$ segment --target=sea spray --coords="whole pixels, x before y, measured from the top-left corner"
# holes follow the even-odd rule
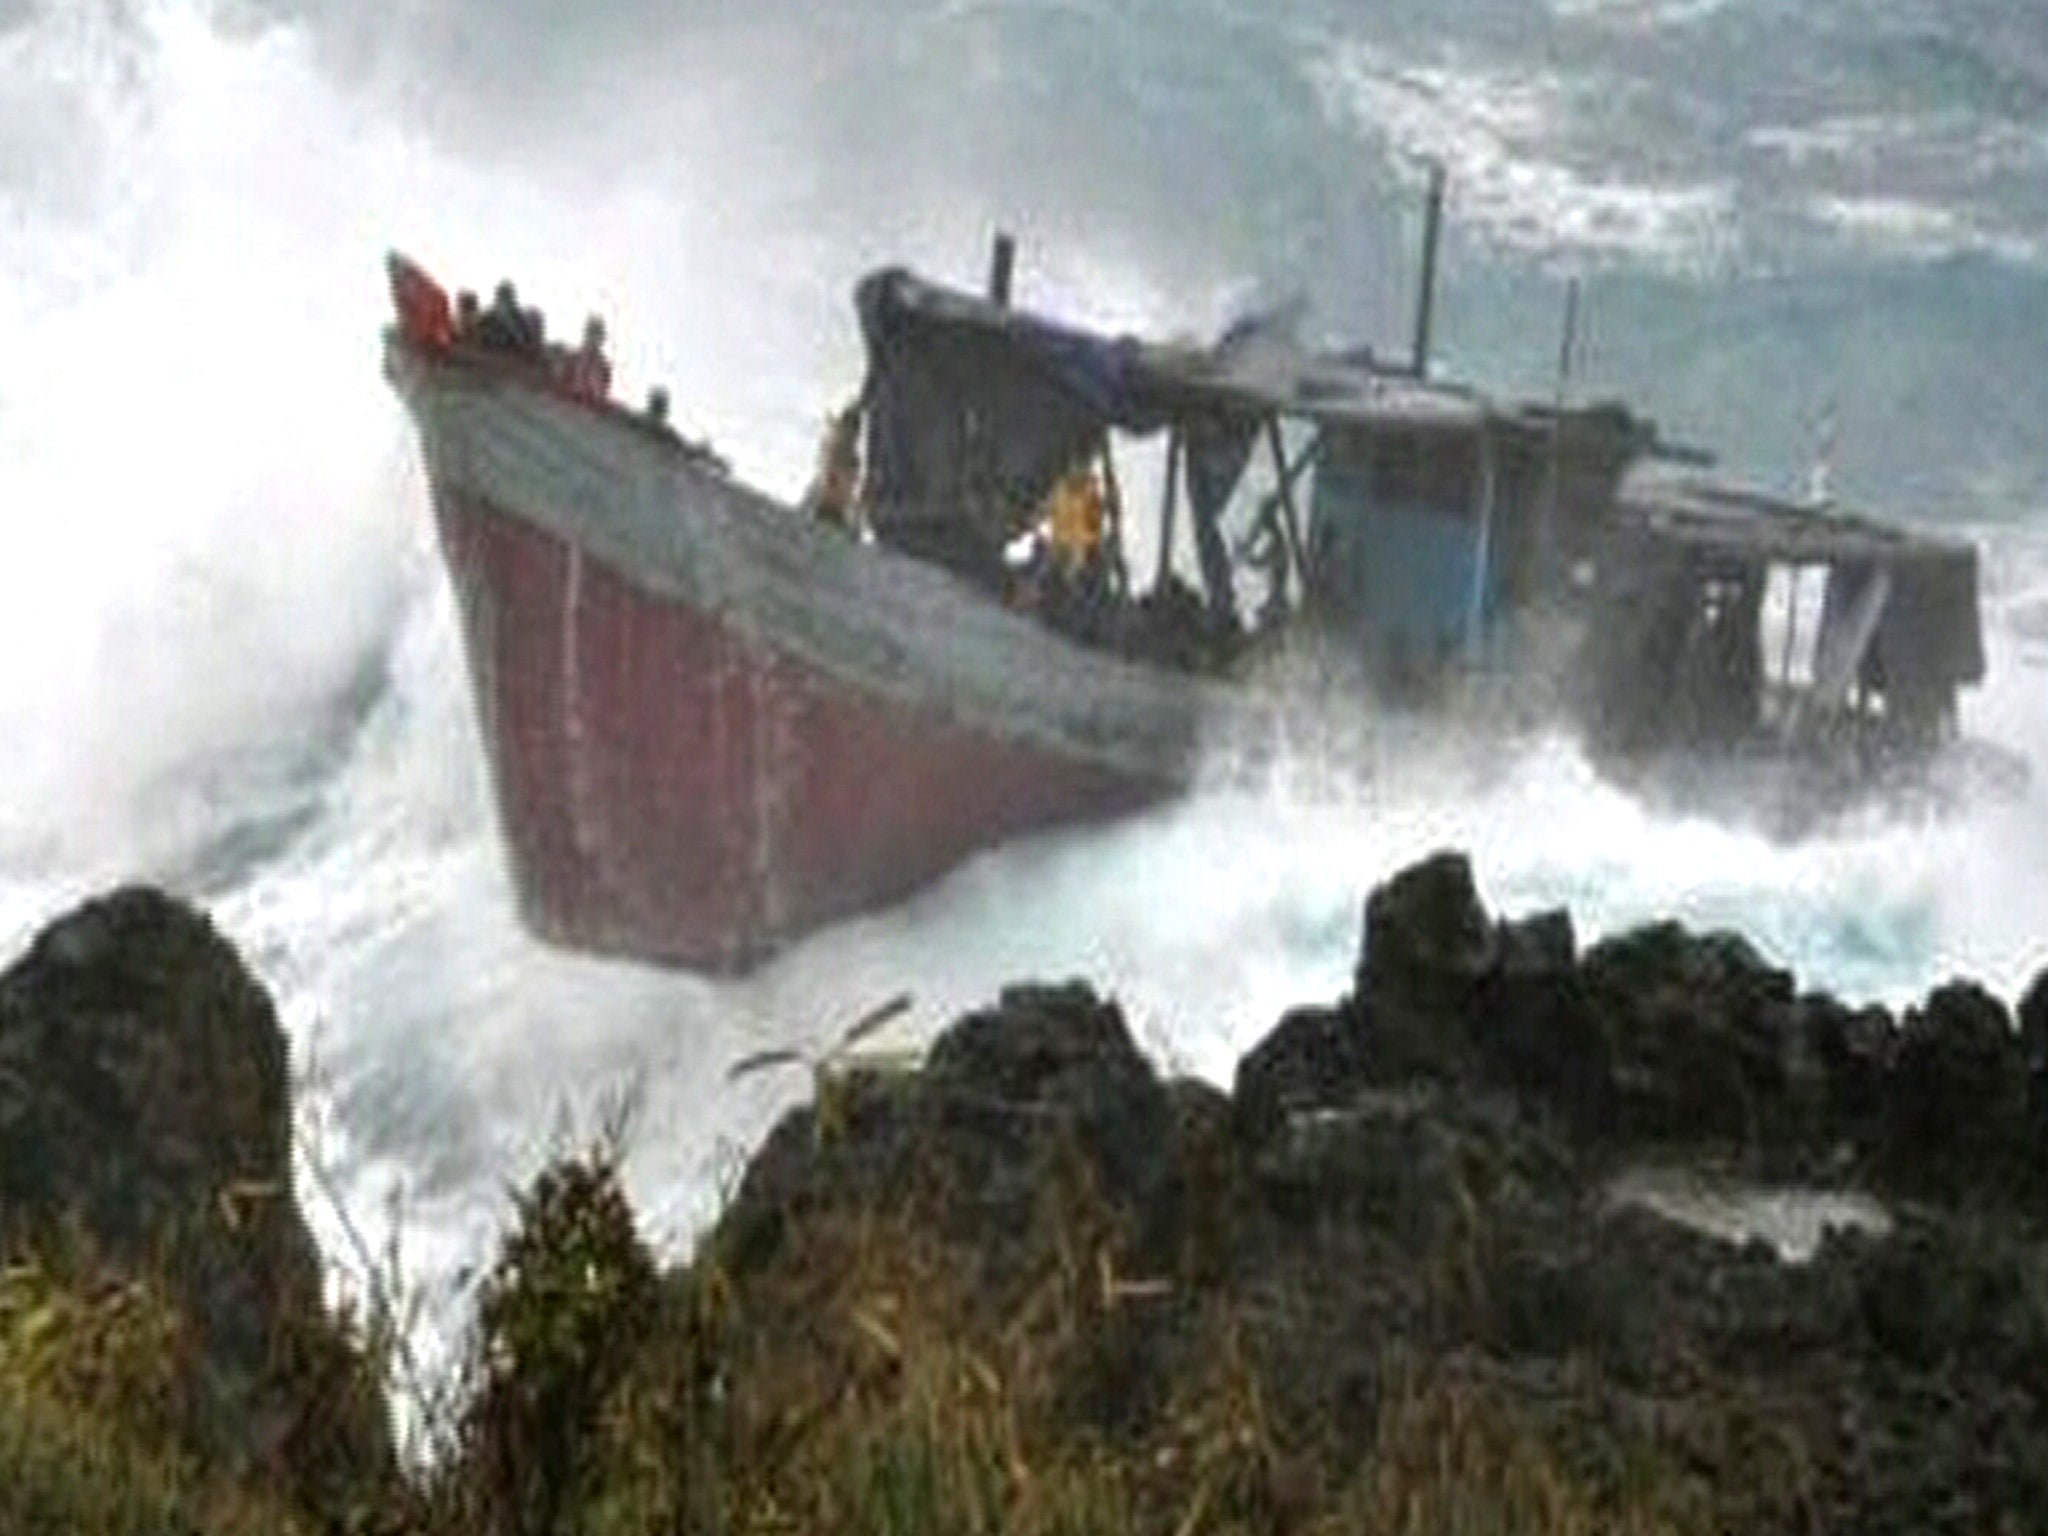
[[[349,1205],[374,1226],[399,1186],[407,1260],[452,1329],[511,1180],[542,1158],[565,1102],[573,1122],[625,1081],[645,1084],[627,1172],[659,1239],[680,1249],[717,1204],[722,1172],[801,1085],[724,1076],[749,1050],[824,1044],[851,1013],[909,987],[913,1040],[1018,976],[1085,974],[1119,997],[1148,1050],[1214,1077],[1289,1004],[1330,999],[1348,984],[1364,890],[1430,846],[1471,847],[1493,905],[1514,913],[1565,901],[1590,937],[1660,914],[1741,929],[1809,982],[1897,1002],[1963,970],[2011,993],[2045,948],[2043,635],[2048,165],[2024,83],[2041,75],[2040,14],[1722,4],[1391,7],[1368,18],[1347,4],[761,5],[715,15],[622,3],[562,24],[549,8],[273,0],[50,4],[0,19],[0,352],[0,482],[11,538],[0,580],[0,931],[12,948],[71,899],[136,872],[195,881],[278,994]],[[860,380],[851,283],[888,260],[971,281],[997,225],[1020,231],[1019,300],[1101,324],[1206,335],[1258,295],[1304,291],[1318,337],[1396,349],[1409,319],[1418,153],[1450,158],[1453,190],[1441,320],[1445,366],[1502,386],[1549,391],[1564,274],[1586,274],[1585,393],[1623,393],[1739,472],[1788,489],[1811,467],[1814,412],[1839,396],[1837,488],[1891,513],[1982,523],[1992,668],[1964,723],[2031,756],[2037,788],[1934,824],[1871,822],[1799,844],[1645,809],[1554,736],[1483,772],[1426,743],[1338,775],[1293,762],[1120,825],[997,849],[904,905],[843,923],[737,984],[552,954],[517,926],[415,446],[376,368],[383,251],[397,245],[464,287],[512,276],[564,332],[593,309],[609,318],[626,398],[669,384],[679,420],[771,490],[800,488],[824,417]]]

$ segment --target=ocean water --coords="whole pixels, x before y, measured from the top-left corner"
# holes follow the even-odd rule
[[[726,1079],[731,1062],[768,1044],[822,1049],[873,1003],[910,990],[909,1039],[1016,978],[1085,975],[1114,993],[1162,1059],[1218,1078],[1289,1003],[1332,998],[1348,981],[1365,890],[1410,858],[1445,844],[1471,849],[1486,897],[1507,912],[1567,902],[1588,937],[1661,915],[1740,927],[1809,982],[1898,1004],[1959,972],[2015,994],[2048,951],[2048,9],[2020,0],[1290,0],[831,0],[574,5],[559,0],[0,0],[0,953],[80,896],[126,878],[161,878],[205,900],[277,994],[293,1041],[306,1145],[374,1246],[393,1228],[442,1347],[519,1176],[628,1106],[629,1180],[655,1238],[680,1252],[803,1074]],[[1047,836],[988,854],[902,907],[836,926],[737,983],[553,954],[523,936],[513,914],[414,440],[378,371],[382,252],[396,245],[469,287],[510,274],[566,328],[591,308],[609,316],[624,390],[668,383],[680,418],[764,486],[797,491],[826,412],[859,381],[851,283],[885,260],[972,282],[996,226],[1021,235],[1020,297],[1093,322],[1204,334],[1250,303],[1299,293],[1324,336],[1399,349],[1407,338],[1425,160],[1453,178],[1438,330],[1443,367],[1507,389],[1550,390],[1565,281],[1585,284],[1581,395],[1622,394],[1767,487],[1795,488],[1824,454],[1845,498],[1982,541],[1992,670],[1964,722],[2036,765],[2030,792],[1934,823],[1868,819],[1792,847],[1725,824],[1655,813],[1599,780],[1565,738],[1483,762],[1451,745],[1387,753],[1341,782],[1298,762],[1103,831]],[[324,1199],[307,1200],[344,1286],[358,1261]]]

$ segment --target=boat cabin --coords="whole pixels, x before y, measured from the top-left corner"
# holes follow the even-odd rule
[[[1310,515],[1309,558],[1317,614],[1355,633],[1391,675],[1451,662],[1506,661],[1516,617],[1538,604],[1562,602],[1599,553],[1622,476],[1639,457],[1659,450],[1654,427],[1615,404],[1564,410],[1536,406],[1504,407],[1472,393],[1390,379],[1381,381],[1361,406],[1324,420]]]
[[[1562,589],[1597,547],[1624,471],[1657,445],[1655,427],[1619,406],[1507,406],[1360,352],[1312,352],[1295,343],[1283,315],[1242,321],[1211,346],[1176,346],[1082,331],[892,269],[869,276],[856,294],[867,347],[865,515],[880,542],[937,563],[1018,603],[1012,550],[1044,520],[1048,498],[1076,465],[1099,467],[1109,502],[1099,579],[1080,601],[1024,601],[1089,642],[1204,666],[1229,658],[1249,635],[1308,622],[1388,679],[1499,655],[1517,611]],[[1150,544],[1157,553],[1149,584],[1134,578],[1126,553],[1131,524],[1112,451],[1112,432],[1164,439],[1164,476]],[[1200,590],[1189,588],[1173,572],[1183,502]]]
[[[1984,674],[1975,549],[1703,479],[1669,477],[1669,465],[1706,466],[1708,456],[1660,441],[1655,425],[1614,402],[1565,407],[1562,379],[1555,404],[1506,403],[1427,375],[1437,187],[1433,187],[1414,348],[1405,361],[1300,346],[1286,312],[1241,320],[1210,346],[1172,345],[1082,331],[1010,307],[1008,243],[1001,242],[987,295],[950,290],[894,268],[869,276],[856,293],[867,348],[865,513],[880,541],[942,564],[1088,643],[1179,666],[1228,669],[1265,634],[1312,632],[1324,657],[1351,661],[1385,688],[1423,692],[1453,669],[1518,670],[1534,649],[1569,673],[1560,680],[1599,744],[1631,752],[1847,749],[1860,758],[1927,749],[1954,735],[1958,690]],[[1012,556],[1076,466],[1098,467],[1106,486],[1101,559],[1083,581],[1019,582]],[[1126,558],[1128,521],[1111,448],[1113,433],[1165,439],[1151,581],[1141,586]],[[1183,502],[1199,591],[1175,573]],[[1576,304],[1567,309],[1564,360],[1569,361]]]
[[[1625,487],[1595,593],[1589,723],[1596,742],[1634,754],[1676,748],[1693,754],[1788,747],[1867,760],[1917,755],[1955,736],[1958,690],[1985,675],[1976,550],[1967,543],[1908,533],[1841,510],[1795,504],[1739,488],[1695,479]]]

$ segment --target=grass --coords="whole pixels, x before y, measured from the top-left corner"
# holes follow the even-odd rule
[[[83,1408],[56,1395],[9,1382],[0,1391],[0,1536],[172,1536],[186,1532],[211,1536],[294,1536],[313,1529],[276,1499],[209,1472],[193,1460],[152,1445],[127,1430],[115,1416]]]
[[[701,1532],[735,1536],[1096,1536],[1372,1532],[1394,1535],[1683,1536],[1708,1529],[1688,1486],[1645,1449],[1638,1476],[1614,1487],[1571,1468],[1539,1427],[1482,1377],[1418,1365],[1391,1375],[1373,1442],[1338,1460],[1292,1440],[1273,1416],[1245,1323],[1226,1301],[1118,1279],[1082,1200],[1050,1201],[1042,1271],[1001,1299],[977,1289],[975,1255],[951,1247],[912,1211],[832,1210],[791,1222],[772,1260],[738,1279],[721,1268],[715,1246],[690,1270],[651,1283],[610,1167],[582,1161],[543,1175],[493,1273],[474,1356],[485,1377],[438,1478],[423,1529],[539,1536],[543,1533]],[[1191,1364],[1160,1404],[1107,1424],[1076,1408],[1120,1358],[1104,1345],[1131,1308],[1181,1308]]]
[[[105,1536],[157,1536],[185,1532],[241,1536],[284,1536],[309,1529],[281,1498],[208,1469],[191,1447],[190,1359],[182,1320],[156,1285],[40,1263],[20,1263],[0,1274],[0,1521],[0,1536],[93,1532]]]
[[[1260,1358],[1258,1331],[1285,1325],[1267,1310],[1254,1321],[1218,1286],[1126,1274],[1107,1208],[1069,1168],[1046,1188],[1031,1247],[1037,1265],[993,1293],[974,1250],[947,1239],[910,1197],[899,1209],[837,1207],[792,1214],[772,1252],[737,1272],[713,1240],[690,1269],[662,1274],[641,1240],[609,1153],[555,1161],[516,1200],[516,1219],[481,1290],[458,1413],[437,1431],[441,1455],[404,1484],[373,1476],[339,1489],[254,1471],[234,1476],[196,1455],[184,1419],[191,1361],[181,1321],[156,1287],[59,1267],[17,1266],[0,1284],[0,1533],[375,1532],[385,1536],[1217,1536],[1375,1532],[1393,1536],[1685,1536],[1717,1528],[1699,1484],[1647,1439],[1622,1446],[1617,1477],[1575,1464],[1555,1426],[1479,1362],[1411,1357],[1391,1340],[1369,1442],[1331,1449],[1332,1435],[1280,1420]],[[1176,1340],[1164,1389],[1150,1398],[1129,1393],[1130,1348]],[[302,1384],[314,1412],[357,1388],[315,1354]]]

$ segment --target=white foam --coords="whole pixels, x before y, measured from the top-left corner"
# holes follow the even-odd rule
[[[1715,1178],[1694,1171],[1674,1168],[1643,1168],[1624,1173],[1609,1185],[1607,1194],[1616,1205],[1637,1207],[1735,1246],[1761,1241],[1769,1245],[1785,1263],[1802,1264],[1812,1261],[1829,1232],[1862,1232],[1881,1237],[1892,1231],[1892,1218],[1880,1203],[1861,1193],[1798,1187],[1773,1187]]]
[[[1736,0],[1550,0],[1551,13],[1565,21],[1588,22],[1610,27],[1650,31],[1691,26],[1711,18],[1728,9]]]
[[[1717,179],[1677,185],[1652,185],[1598,172],[1566,149],[1581,90],[1556,73],[1461,60],[1431,65],[1402,61],[1367,43],[1334,46],[1315,66],[1311,75],[1329,111],[1381,141],[1398,157],[1442,162],[1448,167],[1457,222],[1510,249],[1541,254],[1620,255],[1691,267],[1720,260],[1731,235],[1733,188]]]
[[[2016,265],[2038,267],[2048,261],[2048,245],[2023,208],[2026,191],[2048,177],[2048,128],[1958,107],[1833,114],[1795,123],[1755,125],[1744,132],[1742,142],[1764,172],[1786,178],[1783,209],[1860,248],[1896,259],[1934,261],[1966,254],[1990,255]]]

